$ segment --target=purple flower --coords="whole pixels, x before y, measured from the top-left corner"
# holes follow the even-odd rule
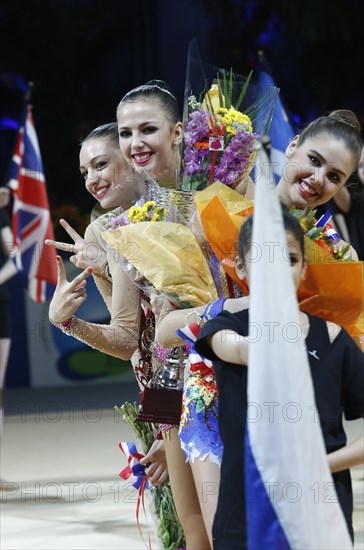
[[[197,110],[190,114],[188,123],[186,127],[184,138],[187,145],[194,145],[195,143],[206,139],[209,133],[209,121],[210,115],[207,111]]]
[[[191,146],[187,146],[185,149],[184,159],[185,161],[185,171],[188,176],[192,176],[196,174],[201,173],[202,167],[201,156],[199,150]]]
[[[118,216],[114,214],[108,223],[107,229],[111,229],[113,230],[121,226],[127,225],[131,223],[130,222],[126,216],[122,214]]]
[[[214,173],[214,179],[219,180],[226,185],[231,186],[235,184],[243,175],[248,167],[250,155],[254,150],[254,141],[258,136],[252,133],[247,133],[243,131],[239,131],[234,136],[225,150],[218,165],[216,167]]]

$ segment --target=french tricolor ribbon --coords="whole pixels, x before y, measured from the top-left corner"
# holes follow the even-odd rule
[[[211,361],[203,358],[196,352],[195,347],[195,343],[202,328],[196,323],[194,323],[177,330],[176,333],[189,344],[190,348],[189,357],[190,367],[190,371],[194,373],[195,372],[206,373],[206,369],[211,369],[213,365]]]
[[[322,227],[322,233],[334,244],[336,244],[341,240],[340,237],[335,230],[330,224],[329,221],[331,220],[332,216],[331,212],[330,211],[326,211],[326,213],[322,215],[319,219],[315,224],[316,227]]]
[[[142,504],[145,517],[146,515],[144,500],[144,493],[145,489],[150,489],[151,485],[145,473],[145,466],[140,464],[140,460],[145,456],[139,453],[138,454],[135,444],[132,442],[120,442],[119,447],[126,456],[128,460],[128,465],[118,474],[123,480],[131,479],[135,482],[131,484],[138,490],[138,497],[136,509],[136,519],[139,532],[143,542],[145,542],[142,534],[139,520],[140,504]],[[151,550],[151,543],[149,538],[149,543],[147,547]]]
[[[318,227],[325,227],[325,226],[330,220],[332,216],[331,212],[328,210],[316,221],[315,226]]]
[[[120,472],[119,476],[125,480],[132,478],[134,482],[133,485],[136,489],[140,488],[145,478],[146,478],[145,485],[145,489],[150,489],[150,484],[145,474],[145,466],[141,465],[140,460],[145,456],[139,453],[138,454],[135,444],[132,442],[120,442],[119,447],[126,456],[128,460],[128,465]]]

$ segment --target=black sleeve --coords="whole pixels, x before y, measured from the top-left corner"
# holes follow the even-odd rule
[[[4,208],[0,208],[0,229],[7,227],[11,227],[11,222],[7,212]]]
[[[11,222],[9,217],[7,213],[4,208],[0,208],[0,232],[6,227],[12,228],[11,227]],[[5,248],[5,246],[2,239],[0,234],[0,267],[2,267],[8,260],[8,253]]]
[[[195,347],[196,351],[202,356],[213,361],[219,359],[211,349],[207,342],[207,337],[223,330],[230,330],[244,336],[248,335],[248,309],[237,313],[232,313],[224,311],[219,314],[214,318],[206,322],[203,326],[196,342]]]
[[[346,331],[343,328],[337,338],[338,342],[336,344],[340,346],[340,350],[342,354],[342,361],[343,365],[342,372],[342,395],[341,397],[346,420],[353,420],[361,417],[364,413],[364,354]]]

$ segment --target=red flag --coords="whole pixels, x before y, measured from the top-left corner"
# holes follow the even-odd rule
[[[57,282],[56,257],[55,249],[44,245],[44,239],[54,239],[54,234],[51,222],[47,192],[41,156],[33,120],[31,106],[28,105],[24,121],[20,128],[14,154],[11,161],[9,185],[13,192],[14,200],[12,226],[16,248],[15,261],[25,288],[31,298],[37,302],[43,302],[52,297]]]

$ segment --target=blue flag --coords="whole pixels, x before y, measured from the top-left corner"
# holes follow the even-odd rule
[[[276,183],[278,183],[282,174],[284,165],[286,164],[287,159],[285,155],[285,151],[289,143],[295,135],[295,133],[290,124],[286,113],[282,105],[280,98],[278,97],[276,101],[275,109],[270,126],[269,135],[271,143],[271,162]],[[275,85],[273,80],[269,73],[265,71],[260,71],[259,81],[264,84]]]

